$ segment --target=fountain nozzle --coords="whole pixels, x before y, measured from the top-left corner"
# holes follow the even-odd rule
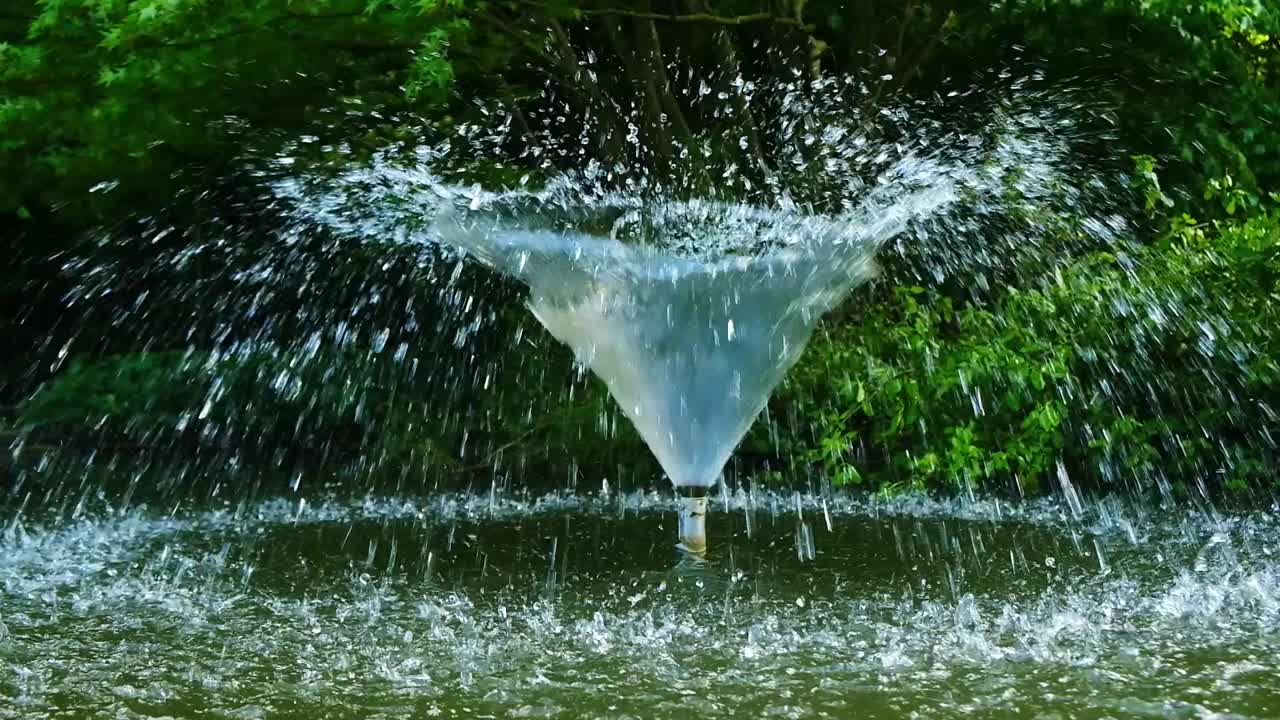
[[[706,552],[706,515],[707,507],[706,488],[697,487],[678,488],[680,494],[679,517],[678,528],[679,546],[687,552],[699,554]]]

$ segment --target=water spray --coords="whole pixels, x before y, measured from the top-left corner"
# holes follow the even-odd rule
[[[602,382],[672,482],[679,499],[679,546],[698,555],[706,550],[706,494],[780,382],[797,361],[821,318],[876,274],[875,255],[884,244],[918,241],[926,251],[947,257],[952,244],[978,237],[985,247],[1033,247],[1046,228],[1007,222],[1010,215],[1036,217],[1083,196],[1057,169],[1066,143],[1034,112],[1007,117],[983,137],[939,135],[931,123],[888,144],[867,133],[860,113],[850,113],[854,126],[829,128],[810,156],[791,158],[820,177],[763,198],[728,190],[690,199],[654,186],[604,181],[596,163],[553,177],[540,187],[493,190],[451,184],[429,168],[404,168],[389,157],[341,176],[319,203],[304,183],[282,182],[281,191],[323,223],[364,236],[449,247],[527,286],[526,306],[538,322]],[[797,107],[796,121],[778,127],[805,127],[805,109]],[[808,535],[797,539],[803,555],[813,545]],[[828,99],[837,106],[845,95],[834,91]]]

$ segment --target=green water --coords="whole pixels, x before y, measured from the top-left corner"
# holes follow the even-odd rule
[[[1273,512],[1230,515],[1104,503],[1075,514],[1067,507],[803,498],[767,495],[716,500],[710,520],[711,550],[705,562],[682,556],[673,548],[675,515],[668,499],[638,496],[527,501],[484,497],[278,500],[207,508],[181,505],[9,514],[0,542],[0,718],[669,718],[1131,718],[1280,718],[1280,521]]]

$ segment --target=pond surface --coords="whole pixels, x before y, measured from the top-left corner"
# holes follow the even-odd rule
[[[1239,515],[1161,510],[1112,501],[1073,510],[1068,505],[887,501],[760,494],[717,498],[710,519],[711,550],[704,562],[680,555],[673,545],[674,505],[659,495],[518,499],[484,496],[277,499],[211,507],[181,505],[9,514],[0,537],[0,718],[618,718],[1133,718],[1280,718],[1280,520],[1274,511]]]

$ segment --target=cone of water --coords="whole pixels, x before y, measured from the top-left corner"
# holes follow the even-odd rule
[[[479,213],[448,212],[437,220],[441,239],[529,286],[528,307],[537,320],[607,386],[608,391],[645,441],[681,496],[679,531],[682,546],[697,553],[706,549],[706,491],[714,486],[732,452],[767,403],[770,394],[800,356],[821,316],[874,274],[873,255],[878,245],[938,198],[921,196],[901,201],[875,217],[827,218],[787,211],[729,208],[711,216],[690,238],[688,226],[681,228],[682,242],[628,243],[611,234],[539,228],[530,219]]]

